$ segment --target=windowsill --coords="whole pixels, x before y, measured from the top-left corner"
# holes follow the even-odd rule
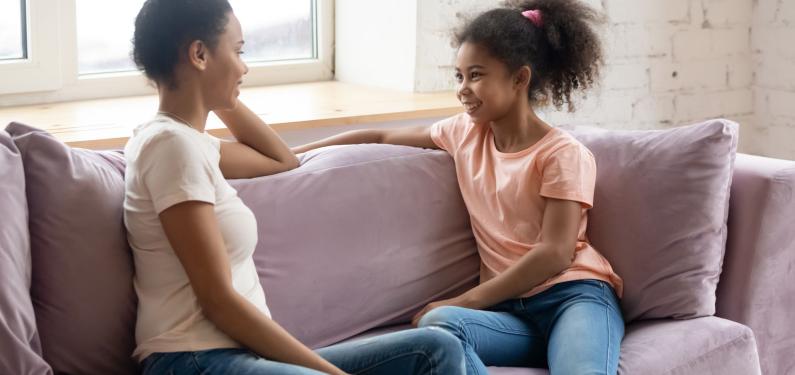
[[[319,128],[329,126],[338,126],[450,116],[462,110],[453,92],[415,93],[368,87],[332,81],[321,82],[249,88],[241,89],[240,99],[277,131]],[[0,122],[5,123],[16,121],[48,131],[60,140],[74,147],[97,149],[122,148],[131,134],[134,127],[152,118],[158,106],[157,96],[106,99],[16,107],[0,108]],[[215,116],[210,116],[207,125],[208,132],[217,137],[230,137],[230,133]]]

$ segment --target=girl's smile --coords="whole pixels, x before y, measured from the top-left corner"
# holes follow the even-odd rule
[[[504,63],[494,58],[485,47],[479,44],[466,42],[459,48],[456,61],[456,79],[459,85],[456,95],[467,113],[475,123],[484,124],[503,118],[514,107],[518,100],[526,102],[526,94],[524,88],[515,84],[510,73]]]

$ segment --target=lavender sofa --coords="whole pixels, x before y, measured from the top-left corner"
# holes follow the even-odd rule
[[[791,374],[795,369],[795,321],[787,317],[795,305],[795,287],[792,283],[795,244],[792,223],[795,218],[795,162],[735,154],[737,125],[720,120],[678,129],[647,132],[612,132],[583,128],[568,128],[594,151],[600,173],[589,236],[628,282],[622,306],[629,323],[621,349],[620,374]],[[459,193],[451,158],[444,152],[385,145],[334,146],[301,155],[302,167],[280,175],[231,182],[257,216],[260,241],[254,258],[275,319],[313,348],[404,327],[414,312],[430,301],[460,292],[476,284],[479,264],[467,214]],[[118,152],[71,149],[44,133],[20,124],[10,124],[0,137],[0,270],[6,279],[0,288],[0,374],[134,374],[139,370],[129,357],[134,343],[135,298],[131,283],[133,270],[121,216],[123,159]],[[546,369],[492,368],[492,374],[547,374]]]

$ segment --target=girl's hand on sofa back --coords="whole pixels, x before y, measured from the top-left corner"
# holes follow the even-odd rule
[[[297,154],[325,146],[351,144],[376,143],[392,144],[434,149],[438,148],[431,138],[430,131],[430,126],[419,126],[391,129],[371,129],[350,131],[318,141],[292,148],[292,151]]]

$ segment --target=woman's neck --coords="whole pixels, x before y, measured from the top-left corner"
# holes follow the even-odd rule
[[[506,115],[490,124],[491,129],[494,136],[495,147],[501,152],[509,153],[523,150],[531,146],[541,139],[552,127],[538,117],[529,103],[524,103],[514,106]]]
[[[198,89],[193,89],[189,87],[181,87],[171,90],[167,88],[162,88],[158,89],[160,102],[158,110],[161,113],[169,116],[176,121],[184,123],[200,132],[204,132],[209,112]]]

